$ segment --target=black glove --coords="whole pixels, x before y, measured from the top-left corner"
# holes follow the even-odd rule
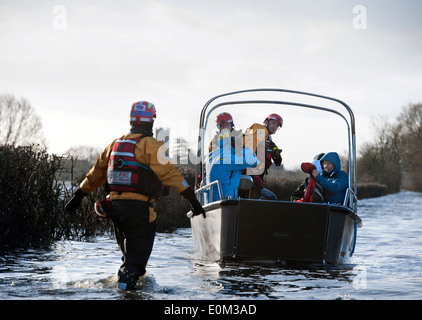
[[[266,142],[267,150],[270,153],[273,160],[276,165],[276,166],[280,166],[282,161],[281,155],[282,150],[278,148],[276,144],[272,141],[268,141],[270,142]]]
[[[87,194],[83,192],[80,188],[78,188],[75,193],[74,195],[71,199],[66,205],[65,208],[65,212],[69,214],[75,214],[80,205],[82,200]]]
[[[192,213],[192,217],[202,214],[206,219],[206,214],[204,209],[197,199],[196,199],[194,191],[189,187],[187,189],[180,193],[183,197],[189,201],[191,205],[193,214]]]
[[[280,166],[282,161],[282,158],[280,154],[281,154],[281,150],[279,149],[274,149],[271,154],[272,156],[272,158],[276,166]]]

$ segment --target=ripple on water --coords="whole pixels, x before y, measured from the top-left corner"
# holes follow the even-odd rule
[[[355,253],[350,265],[336,266],[289,267],[265,265],[221,264],[211,261],[204,261],[194,254],[190,228],[180,229],[173,233],[157,234],[155,245],[147,268],[148,273],[143,282],[141,290],[134,292],[125,292],[116,289],[116,274],[121,262],[119,248],[111,237],[100,237],[91,242],[61,241],[47,248],[11,250],[0,253],[0,299],[121,299],[164,300],[168,299],[185,300],[207,299],[211,300],[228,299],[238,300],[319,299],[345,300],[360,299],[422,299],[422,268],[421,241],[422,223],[421,215],[422,193],[403,192],[395,195],[360,201],[358,212],[363,220],[363,227],[359,229]]]

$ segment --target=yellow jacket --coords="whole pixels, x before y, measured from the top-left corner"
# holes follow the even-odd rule
[[[143,164],[151,168],[156,175],[165,186],[172,187],[176,192],[180,193],[190,187],[175,165],[170,162],[167,157],[167,148],[164,143],[152,137],[144,137],[136,143],[134,153],[137,160]],[[91,169],[82,183],[79,188],[85,193],[89,193],[102,185],[107,179],[107,172],[109,159],[113,146],[117,139],[115,139],[99,156],[95,164]],[[148,196],[133,192],[110,192],[110,200],[132,200],[149,201]],[[156,214],[153,208],[150,208],[150,215],[149,222],[155,221]],[[122,139],[128,139],[141,136],[141,133],[124,135]],[[150,200],[152,203],[155,200]]]
[[[260,144],[264,144],[264,148],[265,146],[265,142],[270,139],[268,130],[266,126],[261,124],[255,123],[249,127],[246,131],[246,135],[252,135],[253,139],[253,146],[252,146],[255,153],[257,153],[257,149]],[[246,145],[249,142],[245,142]]]
[[[251,147],[255,154],[258,160],[258,165],[254,168],[249,169],[253,171],[250,175],[262,175],[265,173],[266,165],[265,161],[266,153],[265,142],[270,139],[269,133],[266,126],[258,123],[255,123],[246,130],[245,135],[245,147]]]

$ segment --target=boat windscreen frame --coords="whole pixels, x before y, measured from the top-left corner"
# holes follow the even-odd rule
[[[349,106],[344,102],[338,99],[330,97],[312,93],[292,90],[264,88],[265,89],[250,89],[231,92],[218,95],[208,100],[202,109],[201,112],[199,124],[198,147],[197,157],[201,159],[197,166],[195,178],[195,186],[198,186],[198,176],[199,172],[205,172],[205,153],[201,150],[205,150],[204,139],[208,123],[208,119],[211,113],[218,108],[228,105],[255,104],[267,104],[286,105],[314,109],[335,114],[341,117],[346,123],[348,134],[348,146],[349,186],[353,186],[353,191],[356,197],[357,193],[357,182],[356,159],[356,142],[355,119],[353,112]],[[337,110],[317,105],[296,102],[292,101],[276,100],[256,100],[252,99],[248,100],[235,100],[216,103],[208,110],[207,110],[213,102],[224,97],[248,93],[252,93],[253,92],[277,92],[301,95],[333,101],[345,108],[349,116],[349,121],[345,115]]]

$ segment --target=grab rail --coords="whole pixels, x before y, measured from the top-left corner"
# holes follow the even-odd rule
[[[356,143],[355,120],[354,115],[350,107],[344,102],[338,99],[326,96],[306,92],[282,89],[263,88],[261,89],[250,89],[237,91],[221,94],[212,98],[206,102],[202,109],[199,124],[198,149],[198,155],[201,159],[197,167],[197,171],[204,170],[205,163],[204,160],[204,144],[205,132],[208,122],[208,118],[213,110],[228,105],[257,103],[287,105],[315,109],[336,114],[342,118],[346,122],[349,146],[348,147],[348,158],[349,188],[353,188],[353,195],[351,205],[356,201],[357,185],[356,156]],[[254,92],[274,92],[292,94],[317,98],[323,100],[329,100],[338,104],[345,108],[349,116],[350,124],[346,117],[340,112],[336,110],[318,105],[303,103],[298,103],[288,99],[288,101],[276,100],[245,100],[235,101],[231,100],[218,103],[216,101],[218,99],[236,95],[240,95]],[[211,106],[212,102],[216,105]]]
[[[356,194],[352,188],[351,190],[350,186],[346,191],[345,197],[343,205],[348,207],[354,210],[355,213],[357,210],[357,199],[358,201]]]
[[[202,201],[201,201],[199,193],[205,191],[205,189],[210,188],[210,190],[212,190],[211,187],[213,187],[213,185],[217,185],[219,195],[219,199],[213,199],[211,198],[212,201],[208,201],[211,202],[216,201],[221,199],[223,198],[222,191],[221,182],[218,180],[216,180],[199,188],[195,190],[195,192],[199,201],[204,204],[206,202]]]

